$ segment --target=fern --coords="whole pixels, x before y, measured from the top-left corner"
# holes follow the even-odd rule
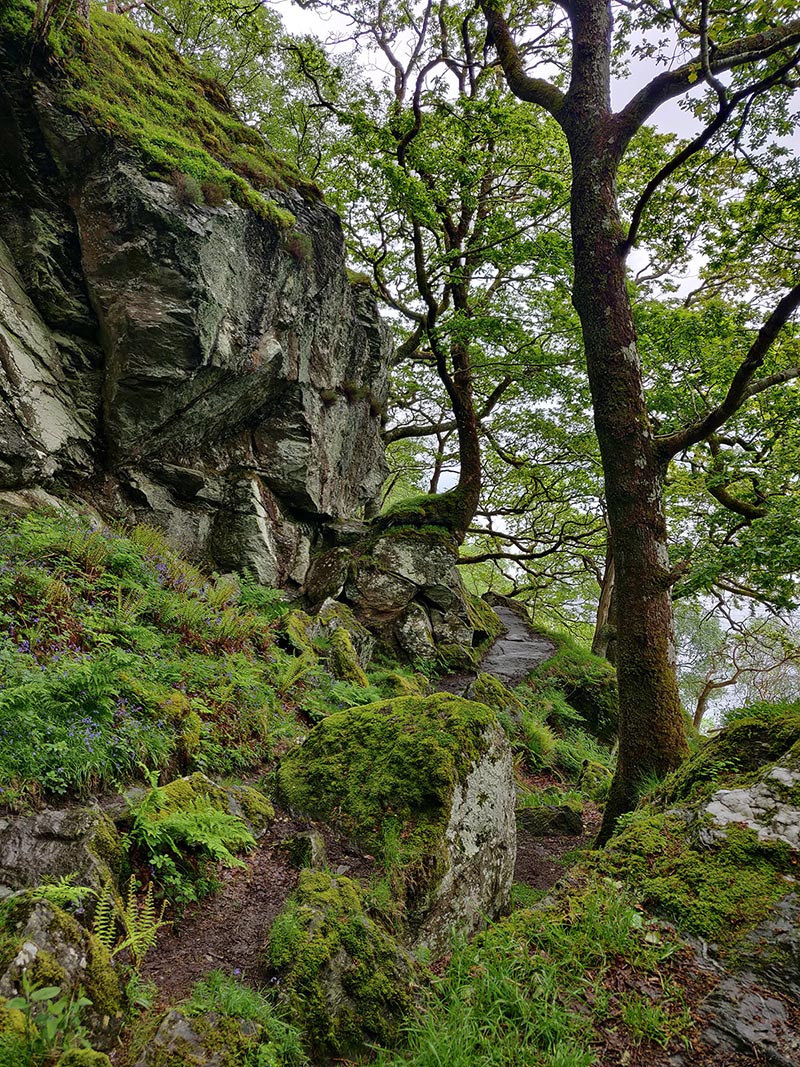
[[[116,917],[119,909],[115,893],[110,884],[106,884],[98,897],[94,915],[92,932],[97,941],[111,954],[117,940],[117,930]]]
[[[137,897],[135,876],[130,877],[125,900],[115,893],[111,885],[107,884],[98,900],[94,918],[93,935],[109,952],[112,958],[125,950],[129,951],[136,967],[140,968],[147,953],[156,943],[158,931],[168,924],[163,919],[166,900],[158,912],[153,897],[153,883],[149,883],[142,900]],[[123,932],[121,937],[117,934],[120,926]]]
[[[31,899],[49,902],[61,908],[69,908],[81,904],[88,896],[95,895],[95,890],[87,886],[75,885],[74,882],[77,875],[73,873],[50,882],[46,882],[33,889],[30,893]]]

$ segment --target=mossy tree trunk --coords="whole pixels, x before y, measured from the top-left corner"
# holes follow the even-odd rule
[[[617,114],[611,110],[611,0],[574,0],[562,5],[570,24],[572,51],[568,91],[529,73],[501,12],[502,0],[481,0],[491,39],[497,50],[509,87],[519,98],[547,110],[560,125],[568,141],[572,166],[571,213],[574,275],[573,302],[580,318],[596,429],[604,471],[609,527],[616,574],[617,663],[620,701],[619,760],[600,834],[600,844],[609,837],[619,816],[634,805],[641,780],[649,774],[660,775],[676,766],[687,750],[676,682],[663,484],[666,467],[675,455],[714,434],[754,393],[797,376],[795,367],[758,381],[754,378],[779,331],[800,305],[800,284],[789,290],[764,323],[731,379],[725,399],[696,422],[656,441],[645,404],[642,373],[624,263],[653,192],[681,165],[702,149],[744,103],[773,89],[800,66],[800,19],[779,18],[765,30],[756,16],[738,38],[710,40],[708,25],[725,25],[722,10],[706,11],[695,32],[698,54],[657,74]],[[661,104],[689,93],[701,79],[715,90],[719,112],[689,146],[680,150],[643,189],[627,230],[622,227],[616,193],[617,171],[631,139]],[[739,67],[754,71],[745,88],[732,95],[718,76]],[[675,17],[675,32],[687,34]],[[669,32],[669,17],[661,28]]]
[[[600,836],[601,842],[608,838],[619,815],[635,805],[640,779],[649,774],[662,775],[677,766],[687,751],[676,679],[672,609],[663,497],[664,470],[658,456],[645,403],[642,374],[625,271],[624,233],[620,220],[614,184],[624,145],[610,121],[610,9],[595,0],[575,0],[573,11],[573,74],[582,91],[571,93],[559,117],[569,143],[573,168],[571,206],[575,276],[572,300],[580,318],[597,436],[603,465],[610,535],[615,565],[618,684],[620,697],[619,757]]]

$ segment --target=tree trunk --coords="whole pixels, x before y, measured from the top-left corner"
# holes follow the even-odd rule
[[[663,497],[663,470],[657,457],[643,392],[643,381],[621,247],[623,238],[614,184],[620,155],[609,107],[611,10],[603,0],[573,0],[573,86],[560,118],[569,142],[572,161],[572,235],[575,270],[573,301],[581,322],[597,434],[605,478],[605,490],[616,571],[617,603],[617,666],[620,702],[619,755],[598,843],[607,841],[619,816],[635,806],[641,781],[650,775],[662,775],[677,766],[687,751],[676,680],[672,610]]]
[[[605,566],[592,645],[593,654],[607,659],[612,665],[616,665],[616,594],[615,567],[613,553],[609,545],[607,549]]]

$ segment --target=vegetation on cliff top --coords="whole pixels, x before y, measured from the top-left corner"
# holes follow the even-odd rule
[[[183,197],[218,204],[228,197],[288,230],[294,216],[260,194],[297,188],[305,197],[320,198],[319,189],[272,151],[262,135],[237,117],[221,84],[194,71],[165,41],[137,27],[131,20],[92,3],[90,32],[72,15],[59,30],[50,30],[48,65],[57,101],[87,119],[98,129],[125,142],[138,152],[152,177],[175,182]],[[30,33],[35,10],[33,0],[10,0],[0,18],[0,30],[6,47],[17,57],[30,55]]]

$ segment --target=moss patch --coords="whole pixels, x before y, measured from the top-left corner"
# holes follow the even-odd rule
[[[297,889],[271,929],[268,951],[269,963],[284,972],[281,987],[291,1017],[301,1023],[314,1053],[352,1057],[364,1053],[367,1045],[396,1043],[401,1022],[411,1007],[412,975],[410,959],[366,913],[362,891],[356,882],[344,877],[333,878],[327,873],[302,871]]]
[[[227,196],[287,231],[294,224],[294,217],[261,195],[260,191],[298,189],[307,197],[319,198],[319,190],[270,150],[261,135],[238,119],[221,84],[198,74],[162,40],[138,28],[129,18],[113,15],[94,3],[91,7],[91,29],[87,31],[78,18],[70,18],[63,32],[51,32],[50,44],[61,75],[56,82],[58,99],[72,111],[88,117],[96,128],[129,144],[142,158],[154,178],[171,179],[176,173],[183,176],[182,183],[202,197],[204,185],[209,191],[207,199],[214,203]],[[11,13],[4,15],[4,22],[17,36],[16,47],[25,48],[35,6],[27,0],[11,0]]]
[[[333,631],[330,637],[330,644],[327,661],[332,674],[339,680],[351,682],[365,687],[370,684],[367,676],[361,667],[349,631],[340,628]]]
[[[701,748],[668,777],[653,796],[653,801],[665,806],[708,797],[719,789],[746,784],[756,776],[762,767],[777,760],[800,740],[800,704],[794,705],[768,705],[746,709],[752,713],[739,719],[715,736],[706,741]]]
[[[685,818],[677,813],[640,812],[631,817],[625,827],[592,863],[601,871],[625,882],[644,907],[668,918],[684,931],[724,943],[732,941],[766,917],[772,907],[787,891],[786,874],[793,874],[796,869],[792,849],[781,843],[759,841],[755,832],[745,827],[728,827],[724,837],[707,847],[700,847],[697,836],[698,825],[688,826]]]
[[[457,488],[441,494],[420,494],[405,499],[389,506],[372,521],[373,528],[380,531],[396,528],[410,528],[433,527],[432,534],[441,536],[442,531],[447,533],[459,528],[462,521],[463,495]]]
[[[615,670],[606,660],[593,655],[562,634],[548,634],[557,644],[556,652],[530,674],[527,684],[535,691],[545,695],[554,689],[563,694],[564,700],[577,713],[590,733],[603,741],[610,742],[616,735],[618,719],[618,690]]]
[[[455,786],[485,750],[486,729],[496,721],[493,712],[485,706],[447,694],[438,693],[427,697],[404,697],[334,713],[316,725],[302,747],[286,755],[278,768],[278,795],[291,809],[337,823],[388,865],[396,865],[401,879],[397,889],[410,911],[424,901],[443,875],[445,827],[448,823]]]

